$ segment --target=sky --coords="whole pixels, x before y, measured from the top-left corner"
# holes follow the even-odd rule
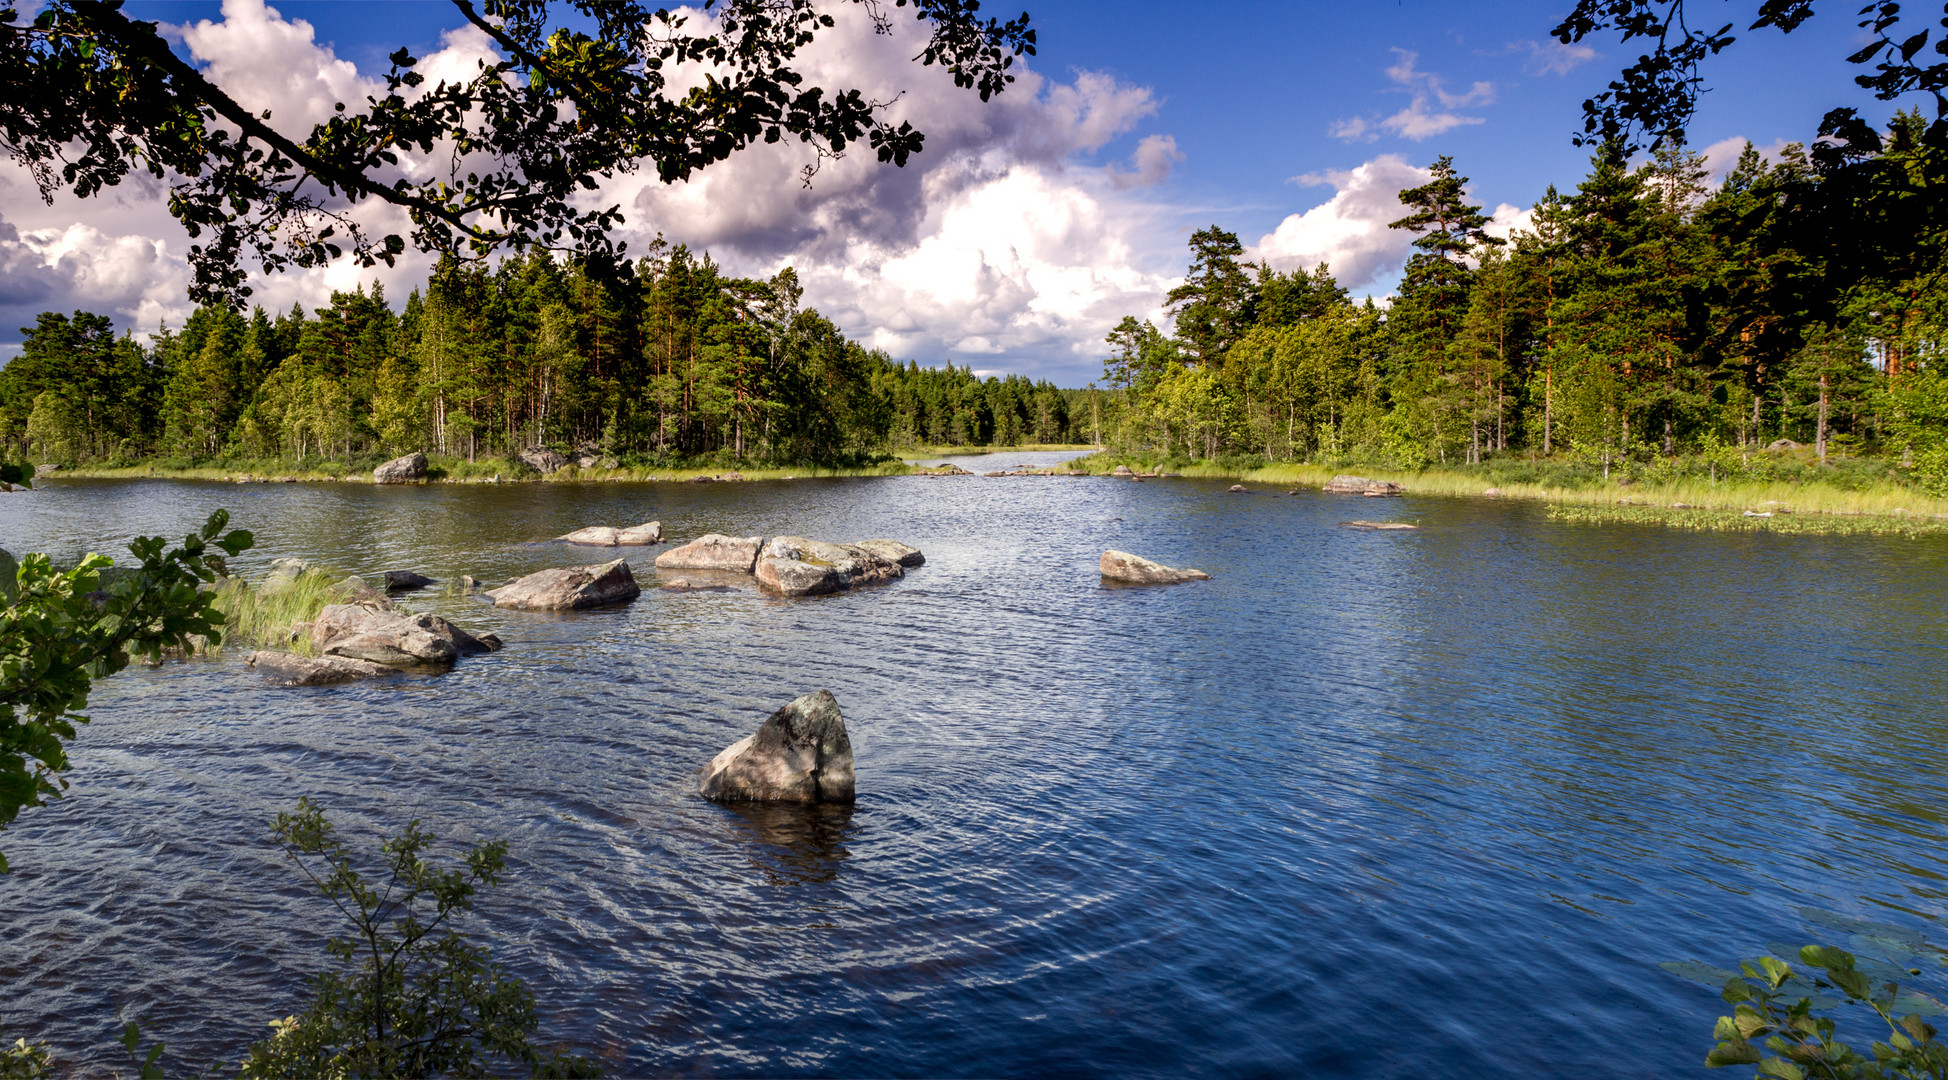
[[[927,149],[900,170],[858,153],[824,167],[808,190],[796,178],[808,155],[792,146],[757,147],[673,187],[639,175],[617,177],[600,194],[623,208],[632,251],[657,234],[708,252],[732,274],[767,275],[794,265],[814,305],[860,342],[904,359],[1083,385],[1100,376],[1105,334],[1126,314],[1168,325],[1163,296],[1183,278],[1189,234],[1211,224],[1238,234],[1250,257],[1284,271],[1325,262],[1355,296],[1385,297],[1396,283],[1412,237],[1385,224],[1403,215],[1396,192],[1423,181],[1434,158],[1449,154],[1501,231],[1518,228],[1548,184],[1570,191],[1588,170],[1588,151],[1572,145],[1582,103],[1636,55],[1609,39],[1566,48],[1549,37],[1568,0],[1166,3],[1159,0],[1025,0],[1040,42],[1014,86],[988,103],[913,62],[919,29],[896,19],[894,36],[874,36],[851,4],[827,0],[839,23],[804,58],[814,84],[858,86],[928,133]],[[301,136],[339,100],[361,101],[396,47],[410,46],[426,74],[468,71],[489,46],[444,0],[131,0],[130,15],[162,22],[173,45],[246,105],[272,109],[277,128]],[[13,355],[40,310],[94,310],[141,337],[187,317],[187,236],[166,212],[166,185],[141,176],[89,201],[61,195],[45,206],[21,167],[0,158],[0,361]],[[1713,62],[1690,144],[1722,169],[1748,140],[1763,151],[1811,138],[1827,109],[1848,104],[1879,120],[1893,110],[1852,85],[1846,57],[1861,42],[1848,5],[1832,0],[1794,35],[1754,31]],[[323,307],[333,292],[380,280],[395,303],[424,281],[431,260],[415,254],[388,271],[342,265],[254,278],[255,301],[273,310]],[[1703,12],[1748,20],[1757,0],[1691,0]],[[384,226],[389,208],[372,207],[369,222]]]

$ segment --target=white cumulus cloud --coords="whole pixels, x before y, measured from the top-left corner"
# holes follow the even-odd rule
[[[1375,141],[1383,131],[1415,141],[1422,141],[1458,127],[1484,123],[1484,118],[1451,111],[1493,103],[1496,90],[1491,82],[1477,81],[1464,91],[1450,92],[1441,76],[1418,69],[1418,54],[1409,50],[1395,48],[1396,62],[1384,70],[1393,85],[1391,92],[1409,94],[1409,104],[1395,113],[1381,117],[1355,117],[1339,120],[1328,127],[1333,137],[1348,141]]]
[[[1304,212],[1290,215],[1256,243],[1256,257],[1280,270],[1307,269],[1325,261],[1341,285],[1355,291],[1376,286],[1378,280],[1398,270],[1404,262],[1413,237],[1408,232],[1387,227],[1407,214],[1397,195],[1402,190],[1428,182],[1431,170],[1411,164],[1397,154],[1384,154],[1349,170],[1312,174],[1297,178],[1301,184],[1332,187],[1336,191],[1327,201]]]

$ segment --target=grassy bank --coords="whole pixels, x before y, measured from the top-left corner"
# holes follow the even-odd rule
[[[1883,476],[1879,463],[1857,463],[1853,468],[1800,469],[1788,461],[1779,470],[1798,475],[1776,476],[1728,475],[1716,479],[1689,475],[1656,477],[1604,479],[1588,466],[1574,463],[1508,463],[1411,471],[1242,460],[1190,462],[1105,454],[1077,459],[1070,466],[1103,475],[1122,463],[1139,472],[1162,472],[1292,487],[1320,487],[1336,475],[1349,474],[1398,483],[1409,494],[1480,498],[1492,491],[1502,498],[1539,500],[1551,504],[1552,515],[1564,520],[1661,523],[1690,528],[1913,535],[1948,531],[1948,502]],[[1820,478],[1829,469],[1831,481]]]
[[[735,475],[747,481],[836,477],[903,475],[913,470],[904,461],[892,460],[849,466],[811,465],[770,467],[723,465],[705,463],[620,465],[612,468],[582,468],[570,465],[548,475],[508,459],[481,459],[469,462],[464,458],[429,455],[429,483],[579,482],[682,482]],[[229,482],[303,483],[332,482],[370,483],[375,462],[314,462],[300,466],[277,460],[244,460],[194,464],[167,460],[126,465],[66,467],[40,478],[134,479],[151,478]]]

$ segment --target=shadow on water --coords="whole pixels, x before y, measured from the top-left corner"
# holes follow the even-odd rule
[[[773,886],[827,884],[837,880],[841,864],[852,855],[844,844],[854,831],[852,821],[855,810],[853,804],[720,803],[735,832],[751,842],[748,856]]]

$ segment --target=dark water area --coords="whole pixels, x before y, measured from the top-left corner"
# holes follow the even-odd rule
[[[178,1072],[237,1057],[269,1020],[298,1011],[333,923],[269,840],[268,820],[308,794],[360,839],[417,818],[445,840],[508,840],[513,881],[488,897],[472,927],[539,995],[545,1035],[601,1056],[612,1075],[1703,1076],[1717,991],[1658,968],[1666,960],[1731,966],[1774,945],[1850,944],[1846,919],[1890,924],[1945,942],[1948,543],[1937,540],[1741,535],[1551,523],[1539,506],[1495,501],[1225,493],[1225,481],[916,477],[733,484],[277,485],[62,481],[0,499],[0,547],[120,555],[131,535],[186,531],[219,505],[261,538],[247,568],[290,554],[370,576],[391,568],[490,580],[606,556],[541,540],[580,526],[659,520],[678,542],[708,531],[907,540],[929,561],[886,588],[791,602],[755,592],[646,594],[630,606],[557,616],[500,611],[466,597],[426,594],[410,602],[508,643],[445,674],[318,689],[279,689],[232,658],[131,671],[102,683],[73,754],[72,793],[0,835],[15,872],[0,879],[0,1033],[48,1038],[67,1062],[113,1066],[118,1017],[139,1018]],[[694,795],[698,767],[793,696],[823,687],[837,695],[854,738],[860,797],[852,810],[722,807]],[[1210,571],[1213,581],[1166,588],[1103,589],[1095,565],[1105,547]],[[1349,531],[1347,518],[1411,519],[1418,532]],[[997,455],[963,462],[980,471],[1062,455]],[[656,549],[629,551],[647,585]]]

